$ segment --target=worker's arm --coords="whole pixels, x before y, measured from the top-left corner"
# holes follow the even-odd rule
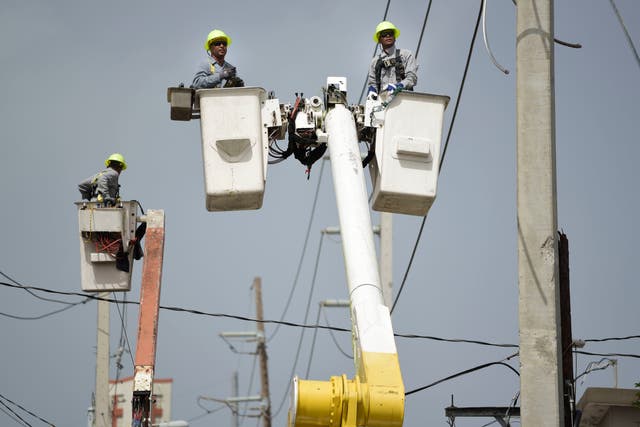
[[[211,72],[211,63],[204,63],[200,65],[199,69],[195,75],[191,86],[195,89],[211,88],[220,87],[223,80],[236,75],[235,67],[225,62],[224,66],[220,66],[219,64],[214,64],[214,73]]]

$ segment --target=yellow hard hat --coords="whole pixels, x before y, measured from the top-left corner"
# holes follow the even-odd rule
[[[217,29],[214,29],[209,33],[207,38],[205,42],[205,50],[207,51],[209,50],[209,46],[212,41],[216,39],[225,39],[227,43],[227,46],[230,46],[232,41],[231,38],[222,31]]]
[[[386,30],[393,30],[394,32],[394,36],[397,40],[400,34],[400,31],[395,25],[388,21],[381,21],[376,27],[375,32],[373,36],[374,41],[379,44],[379,33]]]
[[[122,163],[122,170],[123,170],[127,169],[127,165],[122,154],[118,153],[114,153],[108,157],[105,161],[105,166],[107,166],[108,167],[111,161],[115,161],[120,163],[121,165]]]

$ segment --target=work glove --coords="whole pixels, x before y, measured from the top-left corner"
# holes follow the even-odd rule
[[[236,76],[236,68],[234,67],[232,68],[226,68],[222,70],[221,75],[223,79],[228,79]]]
[[[404,89],[404,87],[402,83],[401,83],[394,84],[389,84],[385,89],[385,91],[389,92],[390,94],[394,94]]]
[[[367,99],[370,100],[377,100],[378,98],[378,94],[375,86],[369,86],[368,88]]]

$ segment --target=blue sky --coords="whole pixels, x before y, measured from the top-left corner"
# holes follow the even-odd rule
[[[373,50],[372,32],[384,13],[387,1],[264,2],[238,1],[220,5],[202,1],[110,2],[4,0],[0,6],[0,74],[4,84],[0,107],[0,186],[4,202],[1,212],[0,270],[24,284],[64,291],[80,291],[76,213],[77,183],[100,168],[108,154],[122,151],[130,166],[121,177],[123,197],[140,200],[145,208],[166,210],[166,245],[161,304],[248,317],[256,315],[250,288],[254,276],[262,277],[265,318],[279,320],[293,285],[318,184],[321,179],[308,245],[286,320],[302,323],[317,261],[318,270],[308,323],[315,321],[318,300],[347,298],[341,247],[337,238],[324,237],[320,252],[321,229],[338,224],[329,167],[316,166],[307,182],[304,167],[292,160],[269,167],[264,205],[259,211],[212,213],[205,210],[199,122],[170,122],[165,88],[190,81],[198,63],[204,59],[203,40],[212,28],[221,28],[234,38],[227,57],[247,84],[273,90],[282,103],[292,103],[296,92],[318,96],[327,76],[347,76],[350,102],[356,104]],[[637,132],[640,69],[608,1],[567,0],[555,3],[555,37],[584,46],[580,49],[555,46],[556,131],[558,223],[570,239],[573,337],[587,339],[638,335],[640,290],[637,277],[639,229],[638,175],[636,163],[640,155]],[[492,65],[479,33],[439,183],[437,199],[430,213],[393,320],[395,332],[518,344],[515,119],[515,8],[511,1],[493,1],[487,4],[487,34],[494,55],[511,73],[505,76]],[[41,320],[0,319],[3,369],[0,373],[0,393],[59,426],[84,425],[94,383],[96,303],[87,303]],[[253,356],[233,354],[217,334],[223,331],[254,330],[252,322],[161,311],[158,337],[157,376],[174,378],[173,418],[190,419],[204,413],[197,403],[197,396],[229,397],[233,370],[240,371],[240,389],[256,394],[258,379],[249,387]],[[448,131],[480,2],[433,2],[419,54],[418,90],[451,96],[443,134]],[[457,406],[507,406],[519,388],[518,377],[504,367],[493,367],[454,379],[407,397],[405,426],[446,425],[444,410],[454,395]],[[398,337],[397,343],[406,390],[411,390],[472,367],[507,357],[510,349]],[[268,344],[273,412],[285,398],[301,330],[282,326]],[[398,46],[415,51],[428,2],[409,0],[390,2],[388,18],[401,29]],[[353,362],[341,354],[326,331],[318,332],[310,379],[327,380],[333,375],[353,375]],[[398,215],[394,216],[394,285],[399,289],[422,218]],[[5,287],[1,289],[0,313],[31,317],[63,307]],[[632,0],[615,1],[637,47],[640,43],[640,4]],[[585,352],[640,354],[638,339],[586,344]],[[618,386],[630,388],[639,380],[639,359],[618,356]],[[613,386],[615,372],[610,368],[587,374],[577,393],[590,386]],[[192,422],[192,426],[229,423],[230,413],[226,409]],[[133,352],[137,326],[137,309],[130,305],[125,324]],[[326,313],[332,326],[351,327],[347,311],[334,308]],[[305,333],[296,374],[305,375],[312,335]],[[121,318],[112,307],[112,350],[120,337]],[[141,265],[137,265],[130,300],[138,300]],[[577,356],[578,374],[600,356]],[[336,333],[336,340],[346,352],[350,347],[350,334]],[[459,420],[457,426],[477,426],[491,420]],[[131,358],[125,354],[122,375],[132,375]],[[286,401],[273,425],[286,424]],[[11,425],[12,420],[0,413],[1,425]]]

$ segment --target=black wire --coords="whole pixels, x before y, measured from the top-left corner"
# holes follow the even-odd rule
[[[117,299],[114,292],[114,298],[116,301],[115,305],[116,305],[119,314],[121,319],[121,334],[125,333],[124,336],[133,367],[135,367],[135,363],[133,357],[133,355],[129,341],[128,336],[126,329],[125,321],[123,313],[121,313],[120,308],[117,302]],[[122,306],[123,304],[123,312],[125,312],[126,302],[127,304],[126,297],[126,293],[123,297]],[[122,341],[122,335],[121,338]]]
[[[0,316],[4,316],[10,318],[18,320],[39,320],[58,313],[65,311],[78,305],[87,303],[87,302],[92,299],[87,297],[83,300],[79,302],[74,303],[68,306],[42,315],[36,316],[21,316],[13,315],[1,312],[0,311]]]
[[[420,387],[405,393],[405,396],[407,396],[434,386],[441,383],[469,373],[495,365],[502,365],[507,367],[520,376],[519,372],[514,368],[506,363],[504,363],[504,360],[508,360],[516,356],[519,353],[516,353],[500,361],[492,362],[484,364],[462,371],[439,380],[425,386]]]
[[[25,424],[21,422],[19,418],[8,412],[6,411],[8,410],[12,412],[8,407],[7,410],[6,410],[0,407],[0,412],[2,412],[18,424],[22,425],[26,425]],[[0,400],[0,405],[7,407],[6,406],[3,402],[1,402]]]
[[[22,406],[21,405],[14,402],[1,394],[0,393],[0,398],[3,399],[16,406],[25,412],[38,419],[46,424],[50,426],[55,427],[55,425],[46,420],[32,412],[26,409]]]
[[[0,400],[0,405],[4,406],[5,408],[13,414],[13,416],[17,417],[19,421],[12,417],[16,422],[20,423],[20,422],[24,425],[28,427],[30,427],[32,426],[28,423],[14,411],[6,404]]]
[[[586,342],[599,342],[614,341],[618,341],[632,339],[640,338],[640,335],[629,335],[631,336],[621,337],[614,337],[598,339],[589,339],[583,340]]]
[[[441,171],[454,124],[456,117],[468,71],[479,26],[481,19],[483,7],[483,0],[480,1],[480,6],[474,31],[470,45],[463,75],[459,89],[454,110],[448,132],[446,141],[444,145],[442,156],[439,163],[439,170]],[[394,301],[394,303],[390,312],[392,313],[397,302],[404,287],[409,270],[411,269],[415,253],[423,231],[427,216],[426,214],[423,218],[417,238],[412,253],[410,260],[405,273],[403,281]]]
[[[316,281],[317,275],[324,234],[322,232],[318,247],[313,276],[312,279],[305,313],[304,322],[306,323],[310,309],[311,303]],[[306,329],[302,329],[301,331],[295,358],[293,366],[289,378],[293,378],[298,363],[303,341],[304,335]],[[272,416],[273,419],[279,414],[283,407],[285,401],[286,401],[289,394],[289,390],[291,385],[291,381],[287,382],[287,387],[278,408]]]
[[[367,75],[365,78],[361,92],[358,103],[362,103],[362,100],[367,86],[368,78],[368,73],[367,71]],[[391,0],[388,0],[387,3],[382,21],[386,21],[389,8]],[[372,56],[372,61],[374,57],[375,58],[378,46],[378,43],[376,43]]]
[[[311,324],[303,324],[286,321],[270,320],[260,320],[244,316],[234,315],[222,313],[211,313],[198,310],[172,306],[166,306],[160,305],[158,309],[177,312],[183,312],[196,315],[226,318],[257,323],[272,324],[309,329],[321,329],[342,332],[347,332],[352,333],[350,329],[336,327]],[[441,338],[427,335],[393,333],[396,337],[412,339],[423,339],[440,341],[444,342],[476,344],[481,345],[508,348],[519,348],[514,344],[500,344],[475,340]],[[104,298],[92,295],[87,295],[74,292],[60,291],[37,287],[29,286],[30,289],[48,293],[73,296],[83,296],[90,300],[103,301],[114,303],[119,303],[120,301],[108,298]],[[577,351],[575,353],[590,355],[605,356],[616,356],[635,357],[640,358],[640,355],[628,354],[602,354]],[[594,341],[623,340],[639,338],[638,334],[626,337],[602,338],[593,340]],[[23,287],[0,281],[0,285],[13,288],[21,289]],[[136,301],[123,301],[122,304],[128,304],[139,305],[140,303]],[[585,342],[593,341],[586,339]]]
[[[312,342],[309,354],[309,358],[306,371],[305,378],[309,378],[311,364],[314,353],[315,345],[317,336],[318,328],[315,328],[312,340]],[[315,325],[318,326],[321,312],[323,305],[319,303],[318,310]]]
[[[33,296],[39,299],[50,302],[54,302],[63,304],[72,305],[76,305],[76,304],[65,301],[58,300],[46,298],[37,295],[33,293],[22,284],[6,274],[4,272],[0,271],[0,275],[1,275],[11,282],[12,282],[17,285],[24,288],[24,290]]]
[[[417,59],[421,44],[426,26],[431,7],[432,3],[432,0],[429,0],[428,8],[427,9],[423,23],[423,24],[418,42],[415,53],[415,58]]]
[[[632,39],[625,25],[621,15],[613,0],[610,0],[610,3],[623,30],[628,43],[633,53],[638,66],[640,66],[640,58],[634,44]]]
[[[640,355],[638,354],[613,353],[596,353],[581,351],[576,351],[576,353],[587,355],[597,356],[614,357],[623,357],[636,358],[640,359]]]
[[[344,351],[339,344],[332,330],[330,329],[329,328],[329,332],[332,339],[335,345],[342,354],[346,357],[353,360],[353,356]],[[327,326],[331,326],[327,317],[326,312],[321,313],[323,314]]]
[[[297,284],[306,250],[315,213],[321,183],[324,169],[324,162],[322,162],[315,194],[304,242],[296,273],[293,284],[283,311],[279,321],[282,322],[288,310]],[[278,331],[281,323],[278,323],[274,331],[266,341],[268,343],[274,338]]]

